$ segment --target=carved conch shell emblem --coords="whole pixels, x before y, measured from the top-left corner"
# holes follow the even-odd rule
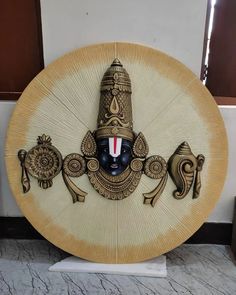
[[[62,177],[72,197],[73,202],[84,202],[87,193],[76,185],[72,180],[86,174],[91,184],[100,195],[111,200],[121,200],[131,195],[137,187],[143,174],[159,183],[151,192],[143,193],[143,203],[154,206],[164,190],[166,185],[169,173],[177,188],[173,193],[174,198],[183,199],[193,186],[193,198],[197,198],[200,194],[201,182],[200,175],[205,159],[203,155],[194,156],[188,143],[182,142],[167,162],[164,158],[158,155],[152,155],[147,158],[149,151],[148,143],[142,131],[136,134],[133,130],[131,92],[131,78],[117,57],[105,73],[102,79],[100,93],[100,102],[97,123],[97,130],[87,132],[81,143],[81,149],[82,155],[75,152],[68,155],[63,160],[60,152],[52,145],[50,136],[43,135],[38,137],[38,144],[29,151],[22,150],[18,152],[22,173],[21,181],[24,194],[30,190],[30,182],[29,175],[37,179],[40,186],[44,189],[51,187],[54,179],[62,170]]]
[[[196,157],[193,154],[187,142],[183,142],[176,150],[174,154],[170,158],[168,162],[169,169],[169,173],[177,188],[178,189],[173,192],[173,196],[177,199],[183,199],[187,195],[191,188],[194,180],[194,175],[196,171],[195,181],[194,185],[193,198],[197,198],[199,195],[201,186],[200,173],[205,160],[205,157],[201,154]]]

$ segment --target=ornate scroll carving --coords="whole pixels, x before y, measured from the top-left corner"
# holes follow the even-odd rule
[[[96,142],[91,132],[89,131],[88,131],[83,139],[81,146],[81,149],[82,153],[86,156],[91,157],[95,155],[97,150],[96,149]]]
[[[63,179],[72,197],[73,204],[74,203],[78,201],[79,202],[84,202],[85,200],[85,196],[88,194],[82,190],[77,186],[75,184],[70,178],[71,177],[79,177],[83,175],[86,171],[86,162],[82,155],[75,153],[73,153],[66,156],[63,163],[62,172]]]
[[[193,198],[198,198],[200,194],[201,184],[200,172],[202,171],[203,165],[205,161],[205,157],[201,154],[197,156],[197,167],[196,172],[197,170],[194,184],[193,193]]]
[[[205,159],[203,155],[200,155],[196,158],[193,154],[187,142],[183,142],[176,150],[174,154],[170,158],[168,162],[168,170],[171,177],[177,188],[178,189],[173,192],[173,196],[177,199],[183,199],[187,195],[191,188],[194,180],[195,171],[197,171],[194,188],[193,195],[193,199],[199,196],[201,184],[200,179],[200,172],[202,168]]]
[[[30,181],[27,170],[25,166],[25,158],[27,154],[27,152],[25,150],[21,149],[18,153],[18,157],[20,161],[22,169],[21,180],[22,185],[23,189],[23,192],[26,193],[30,190]]]
[[[99,170],[99,161],[95,158],[91,158],[87,163],[87,169],[92,172],[95,172]]]
[[[88,194],[82,190],[77,186],[75,184],[68,176],[64,171],[62,173],[63,179],[72,197],[72,199],[73,203],[78,202],[84,202],[85,200],[85,196]]]
[[[148,145],[146,140],[143,134],[140,132],[135,140],[133,147],[133,152],[136,157],[141,157],[139,158],[146,157],[149,151]]]
[[[133,172],[138,172],[143,170],[143,159],[135,158],[131,161],[130,166],[131,170],[135,171]]]
[[[168,176],[167,171],[167,165],[166,161],[160,156],[156,155],[148,158],[145,163],[144,168],[144,173],[149,177],[155,179],[161,179],[159,183],[155,189],[148,193],[143,193],[144,199],[144,204],[150,204],[154,207],[157,201],[161,195],[166,185],[167,180]]]
[[[167,182],[168,176],[167,172],[161,179],[159,183],[156,187],[155,189],[148,193],[145,193],[143,194],[144,198],[144,204],[149,204],[153,207],[154,207],[157,201],[160,197],[163,192]]]

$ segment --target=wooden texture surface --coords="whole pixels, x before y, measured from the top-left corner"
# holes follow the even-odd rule
[[[236,17],[235,19],[236,11],[236,0],[217,0],[216,2],[212,32],[210,44],[210,50],[209,59],[207,80],[206,85],[210,91],[214,96],[229,97],[236,97],[236,85],[235,81],[236,71],[236,60],[235,56],[236,48]]]
[[[185,241],[200,227],[211,211],[220,195],[225,179],[227,164],[227,141],[224,125],[218,109],[213,99],[207,90],[193,73],[176,60],[156,50],[139,45],[124,43],[108,43],[83,48],[68,54],[51,64],[30,83],[19,100],[11,120],[7,136],[6,153],[6,162],[9,180],[14,195],[23,213],[35,228],[48,240],[70,253],[95,262],[123,263],[140,261],[160,255],[174,248]],[[188,141],[195,155],[202,153],[207,158],[202,172],[202,188],[200,198],[193,200],[191,193],[182,200],[173,199],[172,192],[176,188],[169,177],[164,193],[153,208],[143,204],[143,193],[151,191],[158,183],[154,180],[150,179],[143,175],[139,186],[132,195],[121,201],[108,200],[99,195],[90,184],[85,174],[75,181],[80,188],[88,192],[85,203],[73,203],[60,174],[55,178],[53,187],[45,191],[38,187],[37,181],[31,178],[31,191],[24,196],[20,182],[20,166],[16,155],[18,150],[22,148],[28,150],[35,145],[37,136],[45,133],[51,136],[54,144],[61,152],[63,157],[72,152],[80,153],[80,144],[87,130],[95,131],[98,110],[100,82],[105,71],[115,57],[119,58],[130,75],[132,86],[132,101],[135,132],[143,132],[149,145],[149,155],[158,154],[167,160],[181,142]]]
[[[220,105],[236,105],[236,97],[230,97],[214,96],[214,98],[217,104]]]
[[[0,99],[5,100],[14,100],[18,99],[24,89],[31,80],[42,70],[44,65],[43,58],[43,51],[41,25],[40,0],[25,0],[21,1],[13,0],[1,0],[0,5],[0,40],[1,44],[0,53]]]

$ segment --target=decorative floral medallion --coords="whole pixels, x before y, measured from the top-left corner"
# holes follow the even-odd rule
[[[94,172],[98,171],[99,167],[99,161],[95,158],[90,159],[87,163],[87,167],[89,171]]]
[[[141,171],[142,171],[143,167],[143,161],[140,159],[136,158],[132,160],[130,164],[130,168],[134,171],[136,172]]]
[[[85,173],[86,169],[86,162],[84,158],[79,154],[73,153],[66,156],[63,163],[63,169],[66,174],[71,177],[79,177],[83,175]]]
[[[154,179],[159,179],[163,177],[166,174],[167,170],[167,164],[165,160],[160,156],[155,155],[157,156],[152,156],[147,159],[144,166],[144,171],[147,176]]]

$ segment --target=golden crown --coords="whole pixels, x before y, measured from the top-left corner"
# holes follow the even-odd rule
[[[108,69],[105,73],[101,82],[99,114],[98,115],[98,120],[97,122],[98,128],[96,132],[96,138],[112,137],[115,136],[124,138],[133,141],[134,137],[133,130],[132,114],[131,93],[131,83],[130,78],[127,72],[123,67],[119,60],[116,58]]]

